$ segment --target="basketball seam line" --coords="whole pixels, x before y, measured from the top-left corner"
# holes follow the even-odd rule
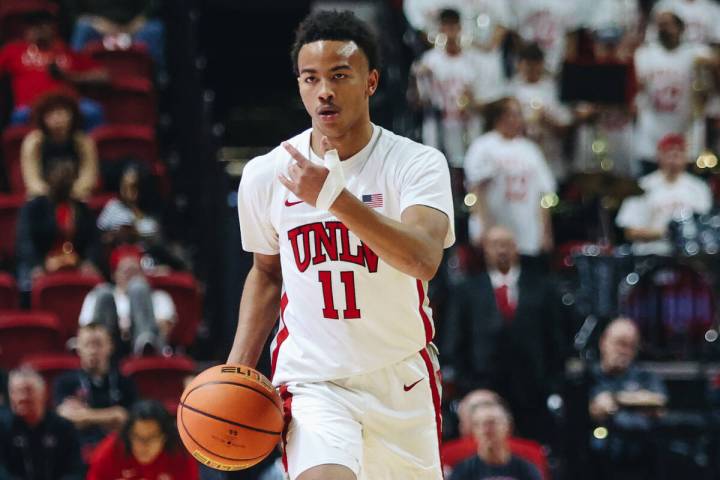
[[[252,387],[252,386],[240,383],[227,381],[209,381],[195,387],[192,390],[188,391],[184,398],[181,398],[181,403],[187,400],[191,393],[200,388],[209,385],[217,385],[224,384],[236,386],[248,389],[253,391],[263,396],[277,407],[277,405],[273,398],[268,394],[261,390]]]
[[[189,410],[204,416],[220,421],[236,426],[271,435],[279,435],[282,433],[279,431],[272,431],[246,425],[236,422],[217,416],[207,413],[185,404],[181,402],[181,406]]]

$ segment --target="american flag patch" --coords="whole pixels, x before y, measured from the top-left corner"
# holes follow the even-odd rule
[[[377,208],[383,206],[383,196],[380,192],[375,194],[368,194],[362,195],[362,202],[367,205],[371,208]]]

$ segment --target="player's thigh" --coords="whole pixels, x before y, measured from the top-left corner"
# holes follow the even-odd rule
[[[401,478],[411,478],[419,480],[434,480],[443,478],[439,452],[441,428],[440,423],[440,387],[437,376],[438,365],[435,353],[431,350],[426,351],[386,369],[382,374],[373,375],[371,390],[375,393],[373,401],[368,401],[368,414],[364,423],[364,439],[363,458],[360,479],[377,480]]]
[[[289,475],[292,480],[314,478],[325,480],[325,476],[302,476],[315,467],[328,466],[334,471],[336,467],[342,467],[353,475],[348,479],[354,479],[359,470],[362,456],[362,427],[356,419],[352,408],[344,397],[342,392],[325,382],[290,385],[286,389],[291,398],[285,402],[288,410],[286,413],[290,419],[285,436],[285,458]],[[316,472],[322,473],[324,469],[320,468]]]
[[[345,466],[332,464],[328,465],[326,464],[313,467],[301,473],[297,480],[356,480],[357,478],[354,472]]]

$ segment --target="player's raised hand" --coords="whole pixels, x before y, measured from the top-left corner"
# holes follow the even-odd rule
[[[288,177],[281,173],[278,177],[280,182],[289,190],[300,199],[313,206],[316,205],[317,199],[328,175],[329,171],[328,169],[312,162],[303,155],[294,147],[285,141],[282,145],[295,161],[288,166]]]

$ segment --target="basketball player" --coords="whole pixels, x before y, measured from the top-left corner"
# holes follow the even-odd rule
[[[273,383],[279,387],[289,423],[284,435],[286,467],[292,480],[413,479],[442,479],[439,454],[440,420],[440,389],[436,376],[438,366],[432,340],[434,331],[427,296],[427,282],[436,274],[444,249],[454,243],[453,210],[447,161],[441,153],[370,123],[369,100],[378,87],[378,47],[367,27],[349,12],[316,12],[300,23],[292,53],[301,98],[312,121],[312,128],[283,143],[268,154],[252,160],[244,169],[238,195],[243,248],[254,253],[254,263],[245,283],[235,341],[227,362],[254,366],[280,311],[280,327],[272,349]]]

